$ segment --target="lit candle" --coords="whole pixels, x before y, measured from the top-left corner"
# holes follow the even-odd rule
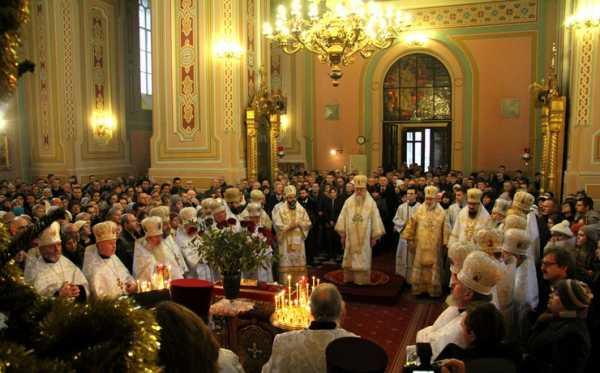
[[[291,303],[291,275],[288,275],[288,298],[290,305]]]
[[[314,292],[315,284],[315,276],[312,276],[312,289]]]
[[[320,279],[318,277],[317,279],[317,287],[318,287],[320,283]]]
[[[305,302],[303,303],[308,303],[309,296],[308,292],[309,294],[309,285],[307,281],[305,284]]]
[[[299,284],[297,281],[296,286],[296,301],[300,300],[299,299],[300,292],[299,291]]]

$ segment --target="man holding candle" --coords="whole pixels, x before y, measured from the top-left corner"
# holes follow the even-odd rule
[[[70,298],[75,298],[81,301],[85,301],[88,293],[88,283],[84,275],[78,267],[74,265],[71,261],[62,255],[62,248],[60,234],[60,224],[55,221],[48,228],[44,229],[39,237],[39,251],[40,255],[37,259],[27,262],[26,266],[31,266],[31,268],[26,268],[26,273],[30,274],[31,278],[25,278],[41,296],[54,296]]]
[[[163,237],[162,220],[158,217],[147,217],[142,222],[142,226],[145,232],[145,236],[136,241],[136,245],[134,250],[133,273],[136,280],[145,281],[152,281],[153,276],[156,271],[158,264],[166,265],[170,267],[170,273],[171,279],[178,279],[183,277],[183,273],[172,254],[163,243]]]
[[[276,229],[279,248],[280,259],[279,264],[280,282],[284,282],[288,275],[293,277],[294,282],[298,281],[301,276],[306,276],[306,265],[305,240],[308,235],[311,224],[309,217],[305,209],[296,201],[296,188],[291,185],[285,187],[284,191],[286,199],[275,206],[273,210],[273,223]]]
[[[111,221],[106,221],[93,226],[93,232],[96,239],[96,244],[88,246],[85,252],[83,264],[83,271],[90,283],[90,289],[93,296],[98,297],[116,298],[124,294],[129,295],[137,292],[137,286],[136,282],[119,258],[115,255],[117,236],[117,227],[115,223]]]
[[[338,219],[335,228],[341,238],[341,242],[344,249],[344,256],[342,264],[344,276],[344,282],[353,282],[359,285],[370,284],[371,277],[372,248],[378,239],[385,234],[385,229],[375,201],[367,192],[367,177],[363,175],[358,175],[353,178],[355,191],[345,202]]]
[[[186,263],[182,249],[175,240],[172,235],[171,221],[170,216],[170,210],[168,206],[158,206],[150,209],[150,216],[156,216],[161,218],[163,226],[163,241],[164,245],[168,248],[175,259],[178,265],[181,269],[185,276],[190,271]]]

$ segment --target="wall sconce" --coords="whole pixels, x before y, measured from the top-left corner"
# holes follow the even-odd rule
[[[428,36],[422,33],[408,33],[404,38],[404,42],[408,45],[414,47],[422,47],[426,44],[429,39]]]
[[[525,163],[525,167],[528,167],[530,162],[532,158],[529,148],[524,148],[524,150],[522,154],[521,153],[521,158],[524,162]]]
[[[6,128],[6,121],[4,115],[4,111],[0,109],[0,134],[2,134],[5,132]]]
[[[580,8],[576,13],[566,18],[565,22],[565,26],[569,28],[578,29],[592,29],[590,28],[600,27],[600,4],[595,6],[589,6]]]
[[[288,129],[290,124],[289,118],[287,114],[281,114],[280,117],[280,121],[281,129],[284,131]]]
[[[335,156],[339,154],[343,153],[343,148],[334,148],[330,149],[330,154],[331,156]]]
[[[237,42],[231,41],[222,40],[215,43],[214,50],[215,56],[218,58],[233,60],[233,59],[238,60],[241,58],[244,53],[244,50]]]
[[[92,130],[93,134],[96,138],[101,139],[107,142],[112,138],[116,125],[114,118],[109,113],[105,112],[94,112],[92,119]]]

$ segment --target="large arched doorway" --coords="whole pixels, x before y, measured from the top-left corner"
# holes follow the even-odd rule
[[[385,76],[383,84],[383,121],[382,125],[383,151],[382,158],[384,169],[397,169],[400,164],[418,164],[426,170],[439,168],[443,170],[451,169],[452,100],[452,82],[449,72],[441,61],[431,55],[422,53],[414,53],[402,57],[392,64]]]

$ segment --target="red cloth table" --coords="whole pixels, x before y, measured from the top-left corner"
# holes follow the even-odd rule
[[[283,286],[270,285],[258,282],[258,286],[241,286],[239,298],[246,298],[256,302],[253,309],[234,317],[226,316],[212,315],[214,326],[213,332],[222,346],[232,350],[239,356],[246,373],[260,373],[262,367],[268,360],[271,354],[272,344],[275,335],[284,331],[271,325],[270,318],[274,310],[274,296],[283,290]],[[224,296],[223,288],[221,283],[216,283],[214,287],[215,298],[220,298]]]
[[[274,303],[274,299],[275,295],[282,291],[285,287],[278,285],[271,285],[263,282],[259,282],[257,286],[247,286],[243,285],[240,287],[240,291],[239,298],[245,298],[257,301],[267,302]],[[224,296],[223,283],[220,281],[214,284],[214,296]]]
[[[208,324],[208,315],[210,306],[212,302],[213,290],[214,287],[212,282],[196,279],[178,279],[170,281],[170,287],[171,297],[173,301],[182,305],[190,309],[203,319]]]

